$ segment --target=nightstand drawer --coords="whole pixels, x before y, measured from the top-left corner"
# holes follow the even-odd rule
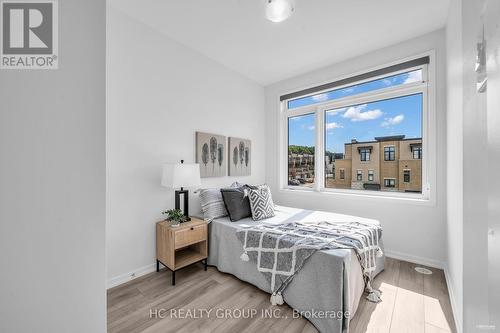
[[[175,231],[175,249],[185,246],[201,241],[206,240],[207,234],[207,224],[193,226],[192,227]]]

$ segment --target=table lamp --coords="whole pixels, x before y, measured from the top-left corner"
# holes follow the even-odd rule
[[[191,163],[184,163],[184,159],[179,163],[163,165],[163,168],[161,184],[166,187],[175,189],[175,209],[180,209],[180,196],[183,195],[184,199],[184,214],[186,217],[186,221],[190,221],[188,202],[189,191],[183,188],[201,186],[200,171],[199,164]],[[180,190],[176,189],[180,188]]]

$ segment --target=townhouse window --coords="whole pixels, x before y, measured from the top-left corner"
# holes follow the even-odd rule
[[[361,148],[359,149],[360,157],[360,161],[370,161],[371,148]]]
[[[384,181],[384,187],[390,188],[394,188],[396,183],[396,180],[391,178],[385,178]]]
[[[422,147],[420,146],[415,146],[417,147],[412,147],[413,160],[414,159],[422,159]]]
[[[384,149],[384,161],[395,161],[395,147],[393,146],[385,146]]]
[[[411,175],[411,174],[410,170],[404,170],[403,173],[403,181],[406,183],[410,183]]]
[[[383,169],[383,162],[414,159],[422,159],[422,146],[425,140],[424,136],[432,118],[429,114],[428,95],[434,85],[429,85],[429,64],[432,56],[425,56],[341,79],[316,87],[312,87],[280,96],[282,122],[279,128],[283,145],[280,149],[280,165],[288,167],[280,170],[282,187],[289,189],[300,188],[321,191],[358,193],[364,191],[380,191],[376,195],[394,196],[394,189],[384,194],[384,188],[395,188],[400,170]],[[370,167],[365,180],[375,182],[375,173],[384,179],[382,184],[352,188],[350,183],[342,180],[352,180],[363,181],[363,172],[357,170],[360,162]],[[415,197],[416,193],[407,193],[402,190],[400,196]],[[428,172],[419,171],[414,174],[428,176]],[[415,184],[426,184],[426,180],[422,179]],[[424,159],[419,168],[427,167]],[[420,196],[427,198],[429,193],[425,192]],[[423,193],[421,188],[414,191]],[[301,161],[300,165],[293,161]]]

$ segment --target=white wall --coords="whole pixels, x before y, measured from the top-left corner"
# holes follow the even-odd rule
[[[500,170],[500,94],[498,93],[500,90],[500,26],[498,23],[500,20],[500,1],[494,0],[488,0],[485,18],[485,29],[487,44],[487,65],[488,81],[487,108],[488,130],[488,167],[490,171]],[[488,293],[489,297],[489,323],[496,326],[498,331],[500,327],[500,286],[500,248],[500,177],[494,177],[489,183],[488,199],[489,227],[491,229],[488,241],[489,251],[489,265],[488,269],[489,285]]]
[[[488,216],[490,220],[490,227],[498,231],[498,211],[500,207],[498,199],[498,179],[490,176],[498,170],[498,135],[499,131],[498,110],[498,52],[499,38],[498,25],[500,8],[497,1],[481,1],[453,0],[451,5],[447,26],[448,70],[448,163],[457,167],[449,169],[447,223],[449,243],[448,250],[449,286],[459,330],[465,332],[477,332],[479,325],[498,324],[498,279],[498,253],[498,235],[493,235],[488,239]],[[477,51],[476,45],[483,32],[483,22],[487,23],[485,30],[487,40],[489,81],[487,93],[479,94],[476,90],[476,74],[474,70]],[[488,242],[490,242],[490,255],[488,258]]]
[[[481,16],[485,0],[463,0],[462,5],[462,27],[463,81],[463,202],[463,326],[464,332],[478,332],[477,325],[485,325],[488,321],[488,240],[487,236],[488,220],[488,192],[489,176],[488,159],[487,122],[486,94],[478,94],[476,90],[477,75],[474,70],[477,52],[477,43],[482,33]],[[499,93],[489,91],[490,95]]]
[[[441,267],[446,257],[446,231],[445,226],[446,194],[446,148],[445,47],[445,34],[443,29],[415,39],[337,64],[266,87],[266,138],[267,142],[266,179],[273,189],[273,198],[280,204],[319,210],[331,211],[378,219],[384,228],[384,241],[388,255]],[[279,98],[281,94],[331,81],[336,78],[351,74],[422,53],[430,50],[435,50],[437,59],[436,70],[436,123],[432,134],[437,140],[436,151],[427,152],[428,156],[437,156],[431,160],[435,166],[435,179],[432,189],[436,199],[434,204],[424,204],[416,202],[383,198],[372,198],[348,195],[338,195],[315,193],[301,193],[286,191],[279,191],[279,139],[278,135],[279,117]]]
[[[59,70],[0,70],[0,327],[0,332],[71,332],[106,332],[105,274],[105,2],[98,0],[59,0]]]
[[[155,222],[162,218],[161,211],[173,207],[173,191],[160,186],[161,168],[163,163],[180,161],[195,162],[195,130],[251,139],[253,152],[252,175],[248,177],[227,177],[204,179],[202,187],[226,186],[237,180],[244,183],[260,183],[265,181],[264,172],[265,143],[264,136],[264,91],[262,87],[176,42],[114,8],[112,0],[108,6],[107,113],[107,247],[108,285],[113,285],[127,280],[132,271],[138,274],[151,271],[155,262]],[[199,213],[200,207],[196,195],[191,192],[190,213]]]
[[[450,297],[459,331],[461,330],[463,293],[463,203],[463,73],[462,40],[462,10],[461,1],[451,1],[450,9],[446,29],[447,61],[447,145],[446,149],[448,170],[447,175],[447,237],[448,241],[447,256],[447,274]]]

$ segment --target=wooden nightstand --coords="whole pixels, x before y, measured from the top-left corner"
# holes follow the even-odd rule
[[[156,226],[156,243],[157,265],[157,273],[159,270],[159,264],[161,263],[172,271],[172,285],[175,285],[175,272],[180,269],[204,260],[205,272],[207,269],[207,222],[193,217],[191,221],[182,223],[177,227],[172,227],[170,222],[166,221],[158,222]]]

